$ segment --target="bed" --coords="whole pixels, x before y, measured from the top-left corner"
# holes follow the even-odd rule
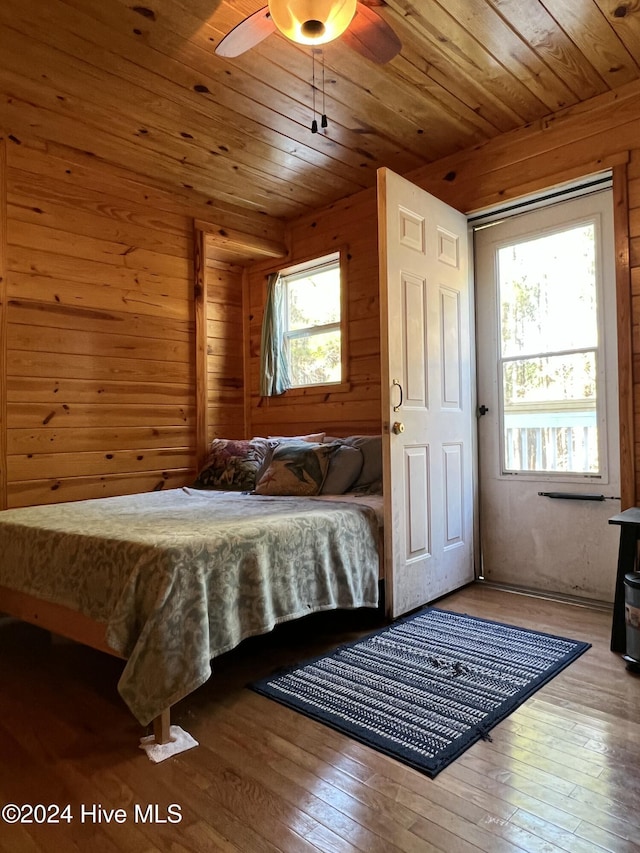
[[[381,500],[380,496],[250,494],[245,491],[185,487],[166,491],[0,511],[0,610],[127,660],[117,687],[123,699],[142,726],[153,722],[157,741],[167,741],[169,730],[169,708],[211,677],[211,659],[237,646],[244,638],[270,631],[276,624],[326,609],[378,606]]]

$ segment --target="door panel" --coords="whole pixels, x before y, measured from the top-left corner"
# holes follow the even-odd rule
[[[446,511],[445,524],[445,549],[449,548],[462,542],[464,522],[463,503],[464,486],[463,477],[462,448],[460,444],[443,445],[443,462],[445,493],[445,507]]]
[[[446,408],[457,409],[461,408],[460,392],[461,388],[460,313],[460,292],[440,288],[440,307],[442,320],[441,327],[442,377],[442,406]]]
[[[405,447],[406,471],[406,513],[408,524],[406,539],[408,547],[405,559],[410,560],[429,554],[429,528],[428,524],[429,514],[429,458],[428,447],[414,447]]]
[[[385,553],[388,611],[393,617],[405,613],[473,580],[473,440],[475,421],[472,399],[472,339],[466,217],[385,168],[379,171],[379,235],[382,342],[384,479],[385,483]],[[392,428],[395,423],[401,425],[396,435]]]
[[[403,296],[402,304],[403,352],[403,381],[404,405],[416,409],[427,408],[427,398],[428,366],[426,348],[426,332],[425,321],[427,306],[426,281],[403,271],[401,281]]]
[[[619,500],[592,501],[548,498],[540,493],[601,494],[611,499],[620,497],[614,252],[611,191],[604,192],[523,214],[477,232],[475,239],[477,295],[478,401],[489,409],[479,420],[479,484],[483,577],[499,583],[585,598],[612,601],[618,536],[607,520],[619,510]]]

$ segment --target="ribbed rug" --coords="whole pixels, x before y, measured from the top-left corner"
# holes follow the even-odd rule
[[[428,608],[336,650],[251,684],[252,689],[433,777],[480,738],[490,739],[488,731],[589,648],[591,644],[435,608]]]

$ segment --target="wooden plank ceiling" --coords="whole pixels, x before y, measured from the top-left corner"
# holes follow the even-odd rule
[[[263,4],[258,0],[4,0],[0,4],[0,128],[17,145],[26,137],[66,151],[76,149],[116,167],[134,171],[155,187],[212,199],[252,212],[290,219],[374,184],[376,169],[384,164],[402,173],[637,80],[640,76],[640,4],[635,0],[393,0],[376,8],[402,39],[402,53],[384,67],[373,64],[337,40],[324,51],[327,131],[311,134],[311,54],[275,34],[236,60],[216,57],[214,47],[231,28]]]

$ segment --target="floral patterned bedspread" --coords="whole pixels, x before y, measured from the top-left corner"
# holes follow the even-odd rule
[[[76,610],[107,625],[106,642],[127,660],[117,689],[142,725],[207,681],[211,673],[210,659],[238,645],[243,638],[267,632],[278,623],[325,609],[377,606],[378,589],[377,524],[373,510],[364,505],[296,498],[278,498],[183,489],[7,510],[0,513],[0,584]]]

